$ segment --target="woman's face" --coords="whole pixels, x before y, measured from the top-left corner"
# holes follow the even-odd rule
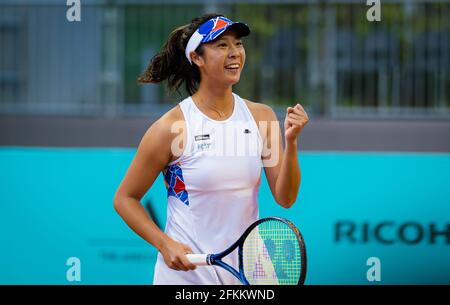
[[[217,39],[209,43],[203,44],[204,51],[203,55],[196,62],[201,72],[202,80],[207,79],[217,84],[224,84],[225,86],[234,85],[239,81],[241,72],[244,66],[246,53],[241,39],[238,36],[234,29],[229,29]]]

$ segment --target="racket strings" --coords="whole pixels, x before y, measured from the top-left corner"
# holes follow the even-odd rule
[[[243,265],[244,275],[251,285],[293,285],[298,284],[302,266],[300,244],[297,236],[291,227],[282,221],[274,220],[270,220],[261,223],[252,230],[245,240],[243,246]]]

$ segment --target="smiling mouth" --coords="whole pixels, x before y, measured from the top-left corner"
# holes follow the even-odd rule
[[[230,71],[235,71],[239,70],[240,66],[239,64],[233,64],[225,66],[225,70],[226,69]]]

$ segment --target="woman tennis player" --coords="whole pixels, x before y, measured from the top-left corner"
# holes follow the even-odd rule
[[[301,177],[297,153],[297,137],[309,119],[302,106],[298,104],[287,108],[284,124],[285,148],[282,143],[280,126],[272,109],[268,106],[243,99],[232,91],[232,87],[239,81],[246,57],[242,39],[250,33],[249,26],[240,22],[233,22],[221,15],[209,14],[194,19],[191,23],[176,29],[171,33],[161,52],[153,57],[147,69],[139,79],[140,83],[156,83],[167,81],[170,90],[177,90],[183,84],[190,95],[152,124],[143,137],[132,162],[115,194],[114,207],[130,228],[159,250],[154,275],[154,284],[241,284],[232,274],[216,267],[196,267],[185,256],[189,253],[216,253],[224,249],[238,239],[248,226],[258,219],[258,192],[263,167],[274,199],[280,205],[288,209],[297,199]],[[157,227],[139,201],[151,186],[161,171],[163,173],[167,191],[167,220],[164,233]],[[235,257],[230,255],[223,261],[236,266]]]

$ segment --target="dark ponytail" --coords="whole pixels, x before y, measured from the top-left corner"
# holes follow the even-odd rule
[[[147,83],[158,83],[167,80],[167,86],[170,92],[179,91],[180,86],[184,83],[187,92],[192,95],[197,91],[200,81],[200,72],[198,68],[194,63],[191,65],[185,56],[185,49],[189,39],[201,24],[212,18],[224,15],[218,14],[205,14],[192,20],[191,24],[184,25],[174,30],[169,36],[161,51],[152,58],[149,65],[142,75],[138,78],[138,82],[142,84]],[[197,54],[202,55],[204,51],[201,44],[195,51]]]

